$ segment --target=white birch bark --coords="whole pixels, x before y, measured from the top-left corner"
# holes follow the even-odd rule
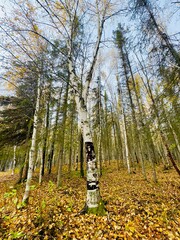
[[[38,159],[40,159],[40,164],[39,179],[39,184],[43,183],[42,182],[42,176],[43,162],[43,150],[41,144],[37,147],[39,147],[38,154],[38,156],[39,154]]]
[[[40,86],[40,78],[39,76],[38,81],[37,95],[36,106],[34,116],[33,130],[32,137],[31,146],[29,154],[29,164],[27,178],[26,184],[25,191],[23,198],[23,202],[28,202],[30,190],[30,186],[32,178],[33,171],[35,158],[36,143],[37,137],[37,132],[38,120],[38,116],[40,105],[40,91],[41,93]]]
[[[77,109],[79,116],[80,124],[82,132],[86,150],[87,173],[87,189],[86,204],[88,209],[96,208],[98,207],[100,200],[100,194],[98,176],[97,163],[92,139],[90,131],[90,128],[88,120],[87,111],[87,107],[85,103],[84,98],[80,98],[80,96],[75,91],[75,98]],[[76,82],[75,76],[71,59],[71,57],[69,57],[69,64],[70,78],[70,82],[73,83],[73,88],[77,89]],[[86,94],[88,94],[87,91]],[[86,98],[87,100],[87,95]]]
[[[81,124],[86,151],[87,171],[87,190],[86,203],[88,208],[97,208],[100,200],[100,194],[99,185],[98,174],[97,163],[94,148],[92,139],[89,125],[87,117],[87,110],[85,106],[80,106],[82,105],[78,104],[78,110],[81,122]]]
[[[131,173],[130,163],[129,154],[128,143],[127,139],[126,126],[125,117],[124,108],[122,105],[122,128],[123,132],[124,140],[125,154],[126,160],[128,171],[128,173]]]
[[[72,89],[72,94],[75,98],[77,109],[79,115],[81,127],[83,135],[86,150],[87,172],[87,191],[86,204],[87,208],[92,209],[98,207],[101,199],[100,195],[98,177],[97,163],[94,148],[90,131],[90,127],[88,122],[87,111],[87,101],[89,93],[89,87],[92,80],[92,77],[97,59],[103,29],[105,20],[106,11],[108,7],[108,2],[103,11],[102,17],[100,20],[100,15],[98,15],[98,31],[96,44],[94,50],[92,61],[89,68],[89,71],[87,71],[87,75],[85,80],[85,84],[81,95],[79,91],[78,84],[78,78],[75,73],[75,70],[73,64],[73,43],[72,45],[73,38],[67,41],[68,53],[68,66],[69,70],[70,82]],[[68,36],[73,36],[73,23],[71,22],[72,16],[70,19],[70,35]],[[97,0],[96,3],[97,10],[100,9],[99,8]],[[100,14],[99,10],[96,14]]]

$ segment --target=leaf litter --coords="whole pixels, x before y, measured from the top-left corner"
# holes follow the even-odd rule
[[[55,174],[50,176],[46,175],[41,186],[38,183],[38,173],[33,179],[29,204],[25,207],[21,204],[24,188],[24,183],[13,188],[14,179],[6,176],[5,180],[0,182],[1,193],[0,198],[0,239],[4,240],[17,239],[33,239],[37,240],[46,239],[59,239],[86,240],[90,239],[95,240],[104,240],[108,239],[113,240],[125,239],[129,240],[140,239],[144,240],[149,239],[156,240],[176,240],[180,239],[180,181],[176,173],[172,169],[164,173],[159,166],[158,183],[153,183],[149,177],[149,181],[145,181],[140,173],[132,174],[128,175],[126,170],[117,171],[112,164],[106,170],[100,181],[101,196],[106,203],[108,212],[106,216],[82,215],[78,214],[84,206],[86,195],[86,181],[75,174],[70,177],[64,176],[62,187],[56,188]]]

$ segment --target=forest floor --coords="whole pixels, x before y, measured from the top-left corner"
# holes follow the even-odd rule
[[[150,169],[148,172],[148,181],[144,180],[140,171],[129,175],[125,169],[117,171],[114,164],[106,168],[100,180],[101,195],[107,203],[106,207],[108,211],[108,215],[103,217],[92,215],[78,215],[79,211],[83,208],[86,195],[86,183],[84,179],[79,177],[79,173],[73,172],[69,178],[67,173],[63,175],[62,187],[56,189],[56,182],[55,173],[50,176],[46,175],[41,186],[38,183],[38,173],[33,179],[31,189],[30,203],[24,208],[21,203],[24,189],[24,183],[15,187],[13,186],[18,176],[11,176],[10,172],[0,174],[0,239],[4,240],[9,239],[45,239],[100,240],[112,240],[125,239],[129,240],[140,239],[144,240],[148,239],[173,240],[180,240],[180,179],[175,171],[172,169],[164,172],[162,166],[158,167],[158,183],[153,183]]]

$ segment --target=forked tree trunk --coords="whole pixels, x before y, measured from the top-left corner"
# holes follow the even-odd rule
[[[85,80],[85,84],[83,88],[82,94],[80,93],[79,88],[79,82],[80,78],[76,74],[74,66],[73,57],[74,49],[73,51],[74,31],[74,20],[76,16],[76,11],[74,16],[70,20],[69,32],[71,33],[68,35],[72,37],[67,40],[68,56],[68,66],[70,81],[72,89],[72,93],[75,97],[76,104],[81,123],[86,152],[87,170],[87,195],[85,207],[81,212],[93,213],[99,215],[105,215],[105,208],[102,200],[100,194],[98,176],[97,163],[93,144],[87,117],[87,100],[89,93],[89,89],[92,78],[93,75],[101,40],[103,30],[105,21],[105,17],[109,4],[108,2],[102,12],[102,16],[100,19],[100,15],[98,15],[98,31],[97,38],[93,54],[92,61],[90,65],[89,71],[87,71],[86,79]],[[97,15],[101,12],[99,8],[98,1],[96,1]]]
[[[38,79],[38,83],[37,96],[35,112],[34,117],[33,130],[32,137],[31,146],[29,154],[29,162],[27,178],[25,190],[24,196],[22,201],[26,203],[28,202],[30,190],[30,186],[32,178],[33,171],[35,158],[36,146],[37,134],[38,120],[38,116],[40,105],[40,97],[41,93],[40,86],[40,76]]]
[[[78,95],[77,91],[72,90],[72,94],[74,94],[77,108],[77,111],[79,115],[80,120],[80,124],[82,132],[85,145],[86,156],[87,170],[87,191],[85,207],[81,210],[80,214],[87,213],[91,213],[99,215],[105,215],[106,211],[105,210],[104,204],[101,198],[100,194],[99,183],[99,179],[97,166],[97,162],[95,153],[94,146],[91,135],[89,123],[87,116],[87,109],[86,102],[88,94],[87,90],[85,90],[84,97]],[[75,76],[73,71],[73,67],[71,59],[71,57],[69,57],[69,63],[70,81],[76,88],[76,81]]]

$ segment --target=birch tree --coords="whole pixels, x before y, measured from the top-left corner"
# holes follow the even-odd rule
[[[85,86],[82,97],[81,99],[78,95],[77,90],[73,91],[73,94],[75,94],[75,97],[77,109],[79,116],[80,119],[82,132],[85,145],[86,156],[87,170],[87,192],[86,203],[84,209],[80,212],[87,212],[99,214],[104,214],[104,209],[100,194],[98,174],[96,157],[95,153],[94,146],[90,130],[87,113],[87,102],[89,87],[89,85],[92,79],[93,69],[94,69],[100,42],[102,31],[99,37],[98,35],[98,40],[94,55],[92,64],[89,71],[87,75]],[[70,77],[70,82],[73,84],[73,88],[77,89],[77,80],[75,75],[74,72],[72,60],[71,49],[70,44],[69,46],[69,51],[68,58]]]
[[[87,103],[89,92],[90,83],[91,83],[95,66],[97,59],[101,39],[105,21],[106,17],[107,10],[110,6],[110,2],[105,3],[101,10],[99,4],[100,3],[96,2],[96,13],[98,17],[98,31],[97,38],[91,62],[89,68],[85,77],[85,84],[81,95],[79,95],[78,89],[78,83],[80,79],[76,72],[74,58],[74,52],[73,45],[75,37],[77,30],[77,25],[74,24],[77,19],[77,14],[78,2],[75,2],[75,8],[72,8],[72,3],[68,2],[68,5],[64,5],[65,9],[68,9],[67,14],[69,22],[69,34],[70,38],[67,40],[68,56],[68,63],[69,75],[71,87],[71,92],[75,97],[76,104],[79,117],[85,145],[86,156],[87,168],[87,192],[86,203],[84,208],[81,213],[85,212],[98,214],[103,215],[105,211],[103,203],[101,199],[99,185],[98,172],[97,168],[97,164],[93,141],[92,139],[87,113]]]
[[[36,145],[37,137],[38,117],[40,106],[41,87],[41,78],[39,74],[38,78],[37,97],[35,110],[34,117],[33,126],[33,130],[31,144],[29,155],[29,162],[27,178],[26,184],[25,191],[23,198],[23,202],[26,203],[28,202],[29,198],[30,190],[30,186],[32,178],[34,166],[35,158]]]

